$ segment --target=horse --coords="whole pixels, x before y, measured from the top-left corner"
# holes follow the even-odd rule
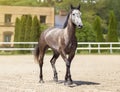
[[[71,85],[73,82],[71,76],[70,68],[71,64],[72,61],[75,55],[75,53],[77,46],[77,39],[75,35],[75,31],[76,27],[80,28],[80,30],[83,26],[82,20],[81,19],[80,4],[76,7],[72,6],[74,5],[70,5],[71,7],[69,8],[71,8],[66,18],[66,20],[64,24],[63,28],[58,28],[52,27],[47,29],[41,33],[38,43],[35,49],[35,58],[37,61],[39,65],[40,71],[40,76],[39,74],[40,81],[38,82],[43,83],[44,83],[43,78],[43,74],[42,69],[43,65],[43,61],[45,53],[45,51],[49,48],[51,48],[53,52],[53,56],[51,60],[50,61],[53,71],[54,75],[53,80],[56,82],[58,82],[58,77],[55,65],[55,63],[58,57],[61,55],[61,56],[65,62],[66,66],[66,71],[65,80],[64,84],[67,85]]]

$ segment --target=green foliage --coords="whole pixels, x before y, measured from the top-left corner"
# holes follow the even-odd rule
[[[22,19],[16,18],[15,29],[15,34],[14,41],[17,42],[37,42],[39,38],[41,31],[43,31],[48,27],[44,24],[41,24],[41,26],[40,26],[40,22],[37,17],[38,16],[34,16],[33,20],[32,21],[32,16],[30,15],[24,15],[20,18]],[[22,48],[23,47],[28,48],[32,46],[27,44],[26,45],[22,44],[18,45],[20,44],[16,45],[15,46],[15,47]],[[23,54],[28,53],[30,52],[28,51],[16,51],[16,53],[22,54],[25,53]]]
[[[96,6],[96,11],[95,11],[97,15],[98,15],[105,21],[107,21],[104,23],[108,24],[109,22],[109,11],[114,11],[114,12],[116,16],[117,22],[118,20],[118,25],[117,30],[119,38],[120,38],[120,10],[119,12],[120,8],[120,0],[99,0],[99,1]],[[107,28],[107,25],[104,27]]]
[[[15,31],[14,42],[18,42],[19,40],[18,36],[20,29],[20,25],[19,27],[20,23],[20,19],[18,18],[16,18],[15,26],[16,24],[15,29]]]
[[[26,22],[25,30],[25,34],[24,37],[25,35],[24,41],[26,42],[30,42],[30,36],[32,23],[32,16],[30,15],[25,16],[27,17]],[[31,46],[29,44],[25,44],[24,47],[27,48]],[[25,53],[29,53],[31,51],[24,51]]]
[[[40,24],[40,33],[47,29],[48,27],[48,26],[44,24]]]
[[[104,41],[102,31],[101,20],[99,16],[98,15],[95,19],[93,26],[93,28],[96,33],[96,41],[99,42],[103,42]]]
[[[30,42],[30,35],[29,35],[31,32],[32,21],[32,17],[33,16],[29,15],[27,17],[25,29],[25,37],[24,41],[26,42]]]
[[[18,37],[19,42],[24,42],[25,38],[24,34],[25,35],[26,20],[27,18],[24,14],[21,18],[20,29],[18,36]],[[19,45],[17,46],[21,48],[25,46],[21,44],[19,44]],[[17,52],[19,53],[23,53],[25,52],[19,51]]]
[[[115,14],[117,19],[120,21],[120,15],[119,17],[120,13],[120,10],[119,12],[120,8],[120,0],[105,0],[105,3],[108,10],[111,11],[111,10],[114,11]],[[108,12],[108,14],[109,14],[109,13]]]
[[[24,15],[21,17],[21,21],[19,18],[16,18],[15,29],[15,34],[14,41],[19,42],[30,42],[34,41],[37,42],[42,31],[43,31],[48,28],[45,24],[41,24],[40,26],[40,22],[37,17],[38,16],[34,16],[32,20],[32,16],[30,15]]]
[[[78,5],[80,2],[80,0],[63,0],[63,2],[61,3],[56,3],[55,7],[59,10],[62,10],[60,9],[64,10],[69,11],[70,7],[70,4],[73,4],[74,6],[78,6]]]
[[[47,2],[41,3],[42,2],[37,2],[37,0],[0,0],[0,5],[6,5],[19,6],[53,6],[54,4],[54,2],[52,1],[48,3]]]
[[[19,40],[20,27],[20,20],[21,19],[17,18],[16,19],[15,26],[16,24],[15,29],[14,42],[19,42],[20,38]],[[18,44],[15,44],[15,47],[18,47]]]
[[[83,29],[77,29],[76,34],[78,41],[83,42],[95,42],[95,38],[96,38],[95,32],[94,32],[92,27],[90,23],[86,22],[85,24],[84,22],[84,26]]]
[[[118,42],[117,28],[117,23],[116,18],[113,11],[111,11],[110,14],[109,20],[108,33],[108,42]]]
[[[24,37],[25,32],[26,22],[27,18],[24,14],[21,18],[20,33],[19,34],[19,41],[24,42],[25,40],[25,35]]]
[[[1,0],[0,3],[0,4],[5,5],[24,5],[26,3],[27,6],[27,3],[30,3],[36,0]]]
[[[34,41],[37,42],[39,38],[40,34],[40,24],[38,19],[37,16],[34,16],[32,24],[32,30],[30,36],[31,34],[31,41],[34,42]]]

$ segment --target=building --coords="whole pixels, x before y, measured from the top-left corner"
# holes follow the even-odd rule
[[[21,18],[22,15],[29,15],[29,14],[33,16],[35,16],[36,15],[42,24],[43,23],[44,23],[48,25],[49,26],[54,26],[54,8],[50,7],[32,7],[16,6],[0,6],[0,42],[12,42],[14,41],[14,37],[15,23],[17,17],[20,18]]]
[[[67,16],[55,15],[55,27],[59,28],[63,28],[64,24],[66,20],[66,18]]]

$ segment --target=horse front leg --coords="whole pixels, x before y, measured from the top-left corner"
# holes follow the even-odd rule
[[[66,77],[65,75],[65,80],[67,80],[67,85],[74,83],[73,82],[71,76],[70,68],[71,64],[72,61],[75,55],[75,52],[71,52],[68,57],[68,61],[70,62],[70,66],[67,66]]]
[[[71,85],[73,82],[72,81],[70,69],[71,63],[71,61],[68,61],[66,64],[66,70],[65,81],[65,85]]]
[[[67,60],[67,57],[64,51],[63,51],[60,53],[62,57],[66,64],[66,70],[65,81],[65,85],[71,85],[73,83],[71,77],[70,69],[71,63],[71,59],[69,57]]]

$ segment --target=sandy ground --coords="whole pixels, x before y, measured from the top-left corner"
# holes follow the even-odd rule
[[[60,56],[56,63],[56,67],[58,72],[59,80],[60,83],[59,84],[55,83],[52,81],[53,77],[53,74],[51,66],[49,61],[52,56],[50,55],[46,55],[44,61],[44,65],[43,69],[44,75],[44,79],[45,83],[43,84],[38,83],[39,79],[39,69],[38,64],[35,63],[32,55],[23,55],[19,56],[0,56],[0,92],[120,92],[120,55],[76,55],[72,63],[71,70],[72,78],[75,84],[70,87],[64,86],[64,81],[65,69],[65,64],[61,57]]]

